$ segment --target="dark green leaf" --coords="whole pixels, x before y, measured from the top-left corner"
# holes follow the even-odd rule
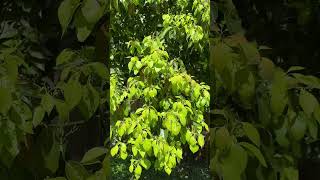
[[[244,142],[240,142],[239,144],[245,148],[255,156],[264,167],[268,167],[267,166],[266,162],[262,154],[258,148],[251,144]]]
[[[68,180],[86,180],[86,179],[89,175],[87,171],[80,163],[73,161],[68,161],[66,164],[65,170]]]
[[[86,152],[81,161],[81,163],[87,163],[97,160],[97,158],[98,158],[103,155],[107,153],[107,152],[106,148],[100,147],[95,147]]]
[[[1,88],[0,86],[0,113],[5,114],[7,113],[10,108],[12,103],[12,99],[10,90],[6,88]]]
[[[245,133],[250,140],[257,146],[259,147],[260,145],[260,137],[259,133],[255,127],[251,124],[246,122],[241,123],[243,124],[243,128]]]
[[[58,11],[58,16],[60,23],[62,27],[63,34],[64,34],[68,26],[72,19],[73,15],[80,4],[80,0],[64,0],[60,5]]]

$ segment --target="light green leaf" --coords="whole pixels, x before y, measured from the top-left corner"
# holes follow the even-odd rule
[[[258,148],[253,145],[246,142],[240,142],[239,144],[245,148],[255,156],[264,167],[268,167],[267,166],[266,162],[262,154]]]
[[[144,159],[140,160],[140,163],[142,166],[143,167],[146,169],[149,169],[151,165],[151,162],[147,159]]]
[[[33,116],[33,126],[36,127],[41,123],[44,117],[45,113],[45,110],[41,107],[43,106],[39,106],[36,108],[35,109]]]
[[[103,155],[107,153],[107,152],[106,148],[100,147],[95,147],[86,152],[81,161],[81,163],[87,163],[97,160],[97,158],[98,158]]]
[[[119,148],[118,145],[115,145],[111,150],[111,156],[115,156],[118,152]]]
[[[137,165],[135,169],[135,175],[141,175],[142,169],[140,165]]]
[[[134,156],[136,156],[138,151],[136,146],[132,146],[132,151]]]
[[[167,167],[165,167],[165,172],[169,175],[170,175],[172,171],[171,168]]]
[[[152,146],[152,144],[151,140],[145,140],[143,143],[143,147],[146,152],[150,150],[151,150]]]
[[[201,146],[199,147],[203,147],[205,142],[204,140],[204,136],[201,134],[199,134],[198,139],[198,144]]]
[[[132,173],[134,168],[135,167],[131,164],[129,167],[129,172]]]
[[[192,153],[196,153],[199,149],[199,146],[197,145],[189,145],[189,147],[192,152]]]
[[[64,34],[68,26],[72,19],[73,15],[80,4],[80,0],[64,0],[60,5],[58,9],[58,16],[60,24],[61,24],[62,30],[63,31],[62,34]]]

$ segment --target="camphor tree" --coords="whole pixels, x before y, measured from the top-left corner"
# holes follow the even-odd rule
[[[115,29],[124,25],[137,29],[141,28],[140,33],[124,31],[118,32],[112,30],[112,46],[111,60],[112,68],[110,94],[112,156],[118,156],[123,159],[130,158],[131,165],[127,169],[133,173],[135,178],[140,178],[143,169],[149,169],[152,165],[157,170],[164,171],[170,175],[172,170],[183,158],[183,151],[190,151],[195,153],[205,145],[205,133],[209,130],[204,118],[204,114],[209,106],[210,99],[209,86],[194,78],[201,78],[201,76],[191,76],[200,72],[205,72],[207,57],[204,53],[208,51],[208,40],[209,6],[208,1],[127,1],[114,5],[115,18],[111,26]],[[133,25],[131,21],[139,22]],[[202,76],[201,81],[206,81]],[[150,13],[153,9],[155,13]]]

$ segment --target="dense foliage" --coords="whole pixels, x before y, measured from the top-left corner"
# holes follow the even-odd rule
[[[231,179],[299,179],[299,172],[298,167],[300,160],[305,158],[310,149],[310,145],[318,140],[319,115],[320,109],[318,99],[320,79],[315,76],[307,74],[307,70],[300,66],[292,66],[287,70],[281,68],[271,60],[261,55],[265,50],[271,49],[265,46],[258,46],[257,43],[246,41],[245,32],[241,25],[241,20],[237,14],[237,10],[231,1],[219,1],[212,4],[212,9],[216,9],[219,13],[213,14],[214,25],[212,29],[211,48],[211,57],[210,61],[215,87],[213,98],[215,110],[213,110],[213,121],[211,121],[211,150],[212,157],[210,166],[214,175],[226,180]]]
[[[205,121],[204,115],[209,106],[210,99],[209,86],[197,80],[203,81],[208,80],[206,76],[208,55],[204,54],[208,52],[209,1],[176,1],[164,0],[162,1],[124,1],[119,4],[114,4],[114,18],[111,22],[112,32],[112,48],[111,59],[112,69],[110,98],[111,96],[111,137],[113,144],[111,151],[112,156],[120,156],[123,160],[130,158],[131,164],[127,169],[133,173],[135,178],[140,178],[143,169],[149,169],[152,165],[157,170],[164,171],[170,175],[172,170],[183,158],[184,151],[190,150],[195,154],[205,143],[205,132],[209,130],[208,126]],[[125,30],[119,32],[120,27]]]
[[[85,147],[72,155],[73,146],[67,141],[80,129],[86,128],[92,120],[96,124],[107,122],[105,117],[107,96],[106,89],[108,77],[108,70],[106,64],[106,56],[102,56],[100,52],[107,50],[107,42],[93,41],[108,31],[101,32],[105,21],[102,17],[107,15],[107,1],[83,0],[67,0],[59,2],[47,0],[35,5],[33,1],[1,1],[1,11],[0,54],[0,140],[0,179],[45,179],[50,177],[65,176],[60,178],[72,180],[106,178],[108,169],[108,157],[104,158],[103,164],[99,160],[107,153],[107,149],[103,147],[95,147],[84,154],[80,151],[87,151],[89,147]],[[70,26],[75,26],[77,40],[70,32]],[[95,146],[103,146],[103,142],[99,142]],[[96,164],[94,168],[87,165]],[[108,132],[103,132],[105,138]],[[84,44],[80,44],[77,39]],[[47,8],[51,6],[55,8]]]

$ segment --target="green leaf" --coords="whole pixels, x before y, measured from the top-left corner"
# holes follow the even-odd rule
[[[69,80],[67,84],[63,87],[64,92],[64,96],[67,104],[68,104],[70,110],[74,108],[77,104],[78,105],[82,97],[82,87],[80,83],[76,80],[73,79]]]
[[[211,51],[212,57],[211,55],[210,62],[211,66],[215,69],[221,74],[226,66],[232,62],[232,61],[235,57],[235,55],[230,47],[225,44],[221,43],[214,46],[213,45]]]
[[[149,152],[147,151],[151,150],[152,146],[152,144],[151,140],[145,140],[143,143],[143,147],[146,152]]]
[[[167,167],[165,167],[165,172],[169,175],[170,175],[172,171],[171,168]]]
[[[312,118],[308,118],[307,121],[307,125],[309,132],[310,136],[314,139],[316,140],[318,136],[318,126],[316,120]]]
[[[44,117],[45,113],[45,110],[41,107],[43,106],[39,106],[36,108],[35,109],[33,117],[33,126],[36,127],[41,123]]]
[[[197,145],[189,145],[189,147],[192,152],[192,153],[196,153],[199,149],[199,146]]]
[[[228,153],[227,157],[222,160],[222,171],[224,180],[241,180],[241,178],[240,178],[242,173],[245,169],[247,165],[247,154],[245,150],[238,145],[235,144],[230,147],[229,155]]]
[[[55,141],[52,145],[51,149],[48,154],[43,155],[45,164],[45,167],[49,169],[52,172],[50,173],[55,173],[58,169],[59,168],[60,152],[60,147],[58,143],[56,142]]]
[[[220,128],[216,131],[215,138],[215,144],[219,149],[223,149],[231,145],[232,141],[232,139],[227,129],[223,127],[221,128]]]
[[[3,115],[7,113],[10,108],[12,104],[12,99],[10,90],[6,88],[1,88],[0,86],[0,113],[4,114]]]
[[[107,152],[106,148],[100,147],[95,147],[86,152],[81,161],[81,163],[89,163],[96,160],[101,156],[107,153]]]
[[[294,139],[298,141],[302,139],[304,137],[306,129],[307,129],[307,122],[305,117],[301,111],[297,116],[294,123],[290,129],[290,131]]]
[[[90,67],[92,68],[93,72],[100,76],[103,79],[107,79],[109,75],[108,70],[108,69],[105,64],[98,62],[93,62],[95,63],[90,63],[89,66]]]
[[[75,19],[75,23],[77,35],[78,41],[83,42],[88,38],[92,31],[95,25],[87,21],[83,14],[81,10],[79,10],[76,12]]]
[[[106,3],[105,2],[107,1],[103,1],[99,2],[98,0],[84,0],[82,6],[81,10],[83,15],[88,22],[94,24],[101,18],[104,12]]]
[[[144,159],[140,160],[140,163],[142,166],[143,167],[146,169],[149,169],[151,165],[151,162],[147,159]]]
[[[298,66],[292,66],[288,69],[287,73],[289,73],[293,71],[300,71],[306,69],[304,67]]]
[[[244,122],[242,123],[243,125],[244,131],[247,136],[255,145],[260,146],[260,136],[258,131],[257,130],[251,123]]]
[[[310,116],[311,116],[315,109],[319,107],[319,104],[317,100],[314,95],[308,92],[309,91],[301,90],[300,92],[299,101],[300,105],[305,113]]]
[[[111,155],[112,157],[116,155],[117,154],[119,149],[118,145],[115,145],[111,150]]]
[[[199,134],[198,139],[198,144],[201,146],[199,147],[203,147],[205,142],[204,140],[204,136],[201,134]]]
[[[58,9],[58,16],[60,24],[61,24],[62,30],[63,31],[62,34],[64,34],[68,26],[71,21],[74,14],[76,10],[80,4],[80,0],[64,0],[60,5]]]
[[[141,175],[142,169],[140,165],[137,165],[135,169],[135,175]]]
[[[297,73],[292,73],[292,74],[296,79],[299,83],[306,85],[309,87],[314,88],[320,89],[320,81],[317,77],[309,75],[305,75]]]
[[[284,168],[282,173],[281,176],[281,180],[299,180],[299,171],[296,169],[292,167],[287,167],[289,168]]]
[[[55,103],[57,111],[58,112],[60,121],[66,122],[65,121],[69,120],[69,108],[68,104],[67,104],[64,102],[57,100],[56,99]]]
[[[251,64],[258,64],[260,59],[260,55],[258,50],[257,47],[256,48],[253,44],[246,42],[242,43],[240,43],[240,47],[242,54],[242,55],[244,58],[246,63]]]
[[[48,93],[43,96],[42,97],[41,101],[41,105],[43,108],[48,114],[48,116],[51,112],[54,106],[54,97],[53,97],[49,94]]]
[[[126,159],[128,155],[126,151],[120,151],[120,155],[121,159],[125,160]]]
[[[132,173],[134,168],[134,167],[131,163],[129,167],[129,172]]]
[[[246,142],[240,142],[239,144],[245,148],[255,156],[264,167],[268,167],[267,166],[266,162],[262,154],[258,148],[253,145]]]
[[[70,49],[65,49],[57,56],[56,61],[56,66],[68,63],[74,61],[76,57],[76,53]]]
[[[86,180],[86,179],[89,175],[86,169],[79,163],[75,161],[68,161],[66,164],[65,168],[66,176],[68,180]]]
[[[274,78],[272,83],[271,92],[271,101],[270,99],[271,111],[277,116],[278,116],[282,114],[284,109],[287,104],[288,99],[287,96],[287,82],[285,73],[280,69],[275,69]]]

